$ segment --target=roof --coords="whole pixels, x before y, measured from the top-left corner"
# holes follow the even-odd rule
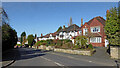
[[[58,32],[54,32],[54,33],[50,33],[40,37],[41,38],[45,37],[43,38],[49,38],[50,34],[52,34],[53,37],[55,37],[57,33]]]
[[[89,26],[91,22],[95,19],[96,19],[104,25],[105,25],[105,19],[103,17],[99,16],[92,18],[91,20],[87,22]]]
[[[51,35],[49,34],[46,34],[46,35],[42,37],[47,38]]]
[[[57,33],[58,32],[53,32],[55,33],[51,33],[53,37],[55,37]]]
[[[75,24],[73,24],[68,27],[65,27],[65,29],[61,29],[59,32],[56,33],[59,34],[61,32],[67,32],[67,33],[71,31],[76,31],[81,30],[78,28],[80,27]]]
[[[92,34],[88,34],[88,36],[99,37],[100,37],[102,36],[98,33],[90,33]]]

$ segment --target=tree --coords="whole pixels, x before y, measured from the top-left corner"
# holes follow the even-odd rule
[[[37,38],[37,34],[35,34],[35,38]]]
[[[26,35],[25,30],[23,33],[22,31],[21,38],[21,44],[25,44],[26,39]]]
[[[34,42],[34,37],[31,33],[31,35],[28,35],[27,40],[28,40],[28,44],[29,46],[33,46]]]
[[[112,7],[108,13],[107,11],[106,17],[107,21],[106,19],[105,28],[105,32],[108,40],[111,46],[112,45],[120,45],[120,41],[119,43],[120,39],[120,28],[119,15],[118,17],[119,13],[118,15],[118,10],[115,6],[113,9]]]
[[[57,31],[58,32],[63,28],[60,26]]]
[[[86,49],[87,41],[87,37],[85,36],[80,36],[76,37],[75,41],[76,41],[75,45],[76,43],[78,47],[79,45],[80,49],[81,47],[85,47]]]
[[[2,13],[3,17],[2,15],[2,19],[5,19],[1,21],[3,22],[2,25],[2,51],[8,50],[9,49],[14,48],[14,47],[16,44],[18,39],[17,34],[17,33],[8,23],[8,17],[5,11],[3,9]]]

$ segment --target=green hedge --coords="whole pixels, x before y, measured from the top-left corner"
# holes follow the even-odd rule
[[[50,39],[51,40],[42,40],[35,43],[36,46],[43,45],[47,46],[51,46],[62,47],[65,43],[66,46],[71,47],[72,45],[72,41],[70,40],[57,40],[59,39],[54,40]]]
[[[91,44],[89,44],[88,47],[88,49],[93,49],[93,45]]]

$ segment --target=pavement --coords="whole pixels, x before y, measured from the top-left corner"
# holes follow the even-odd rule
[[[110,59],[110,57],[106,55],[107,56],[106,58],[102,51],[101,54],[98,50],[98,54],[97,52],[92,56],[90,56],[76,55],[70,54],[57,52],[49,51],[42,50],[29,48],[19,48],[18,50],[20,54],[16,56],[18,57],[16,59],[15,57],[15,62],[10,65],[11,66],[117,66],[117,65],[113,59]],[[99,48],[97,49],[99,50]]]
[[[19,53],[18,49],[10,49],[2,53],[2,67],[7,67],[11,65],[13,63],[20,57],[20,53]]]

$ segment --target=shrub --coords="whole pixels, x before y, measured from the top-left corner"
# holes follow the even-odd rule
[[[31,35],[28,35],[27,40],[28,40],[28,44],[29,46],[33,46],[34,42],[34,37],[31,33]]]
[[[21,44],[17,44],[17,46],[21,46]]]
[[[36,46],[40,46],[40,41],[39,41],[35,43]]]
[[[80,49],[81,48],[77,45],[73,47],[76,49]]]
[[[47,43],[45,46],[49,46]]]
[[[91,44],[89,44],[88,47],[88,49],[93,49],[93,45]]]
[[[56,44],[50,44],[50,46],[54,46]]]
[[[64,39],[65,43],[72,42],[71,40],[65,40]]]
[[[75,42],[77,43],[74,43],[78,45],[76,46],[81,46],[81,48],[86,48],[87,42],[87,37],[85,36],[80,36],[76,37],[76,41]]]

